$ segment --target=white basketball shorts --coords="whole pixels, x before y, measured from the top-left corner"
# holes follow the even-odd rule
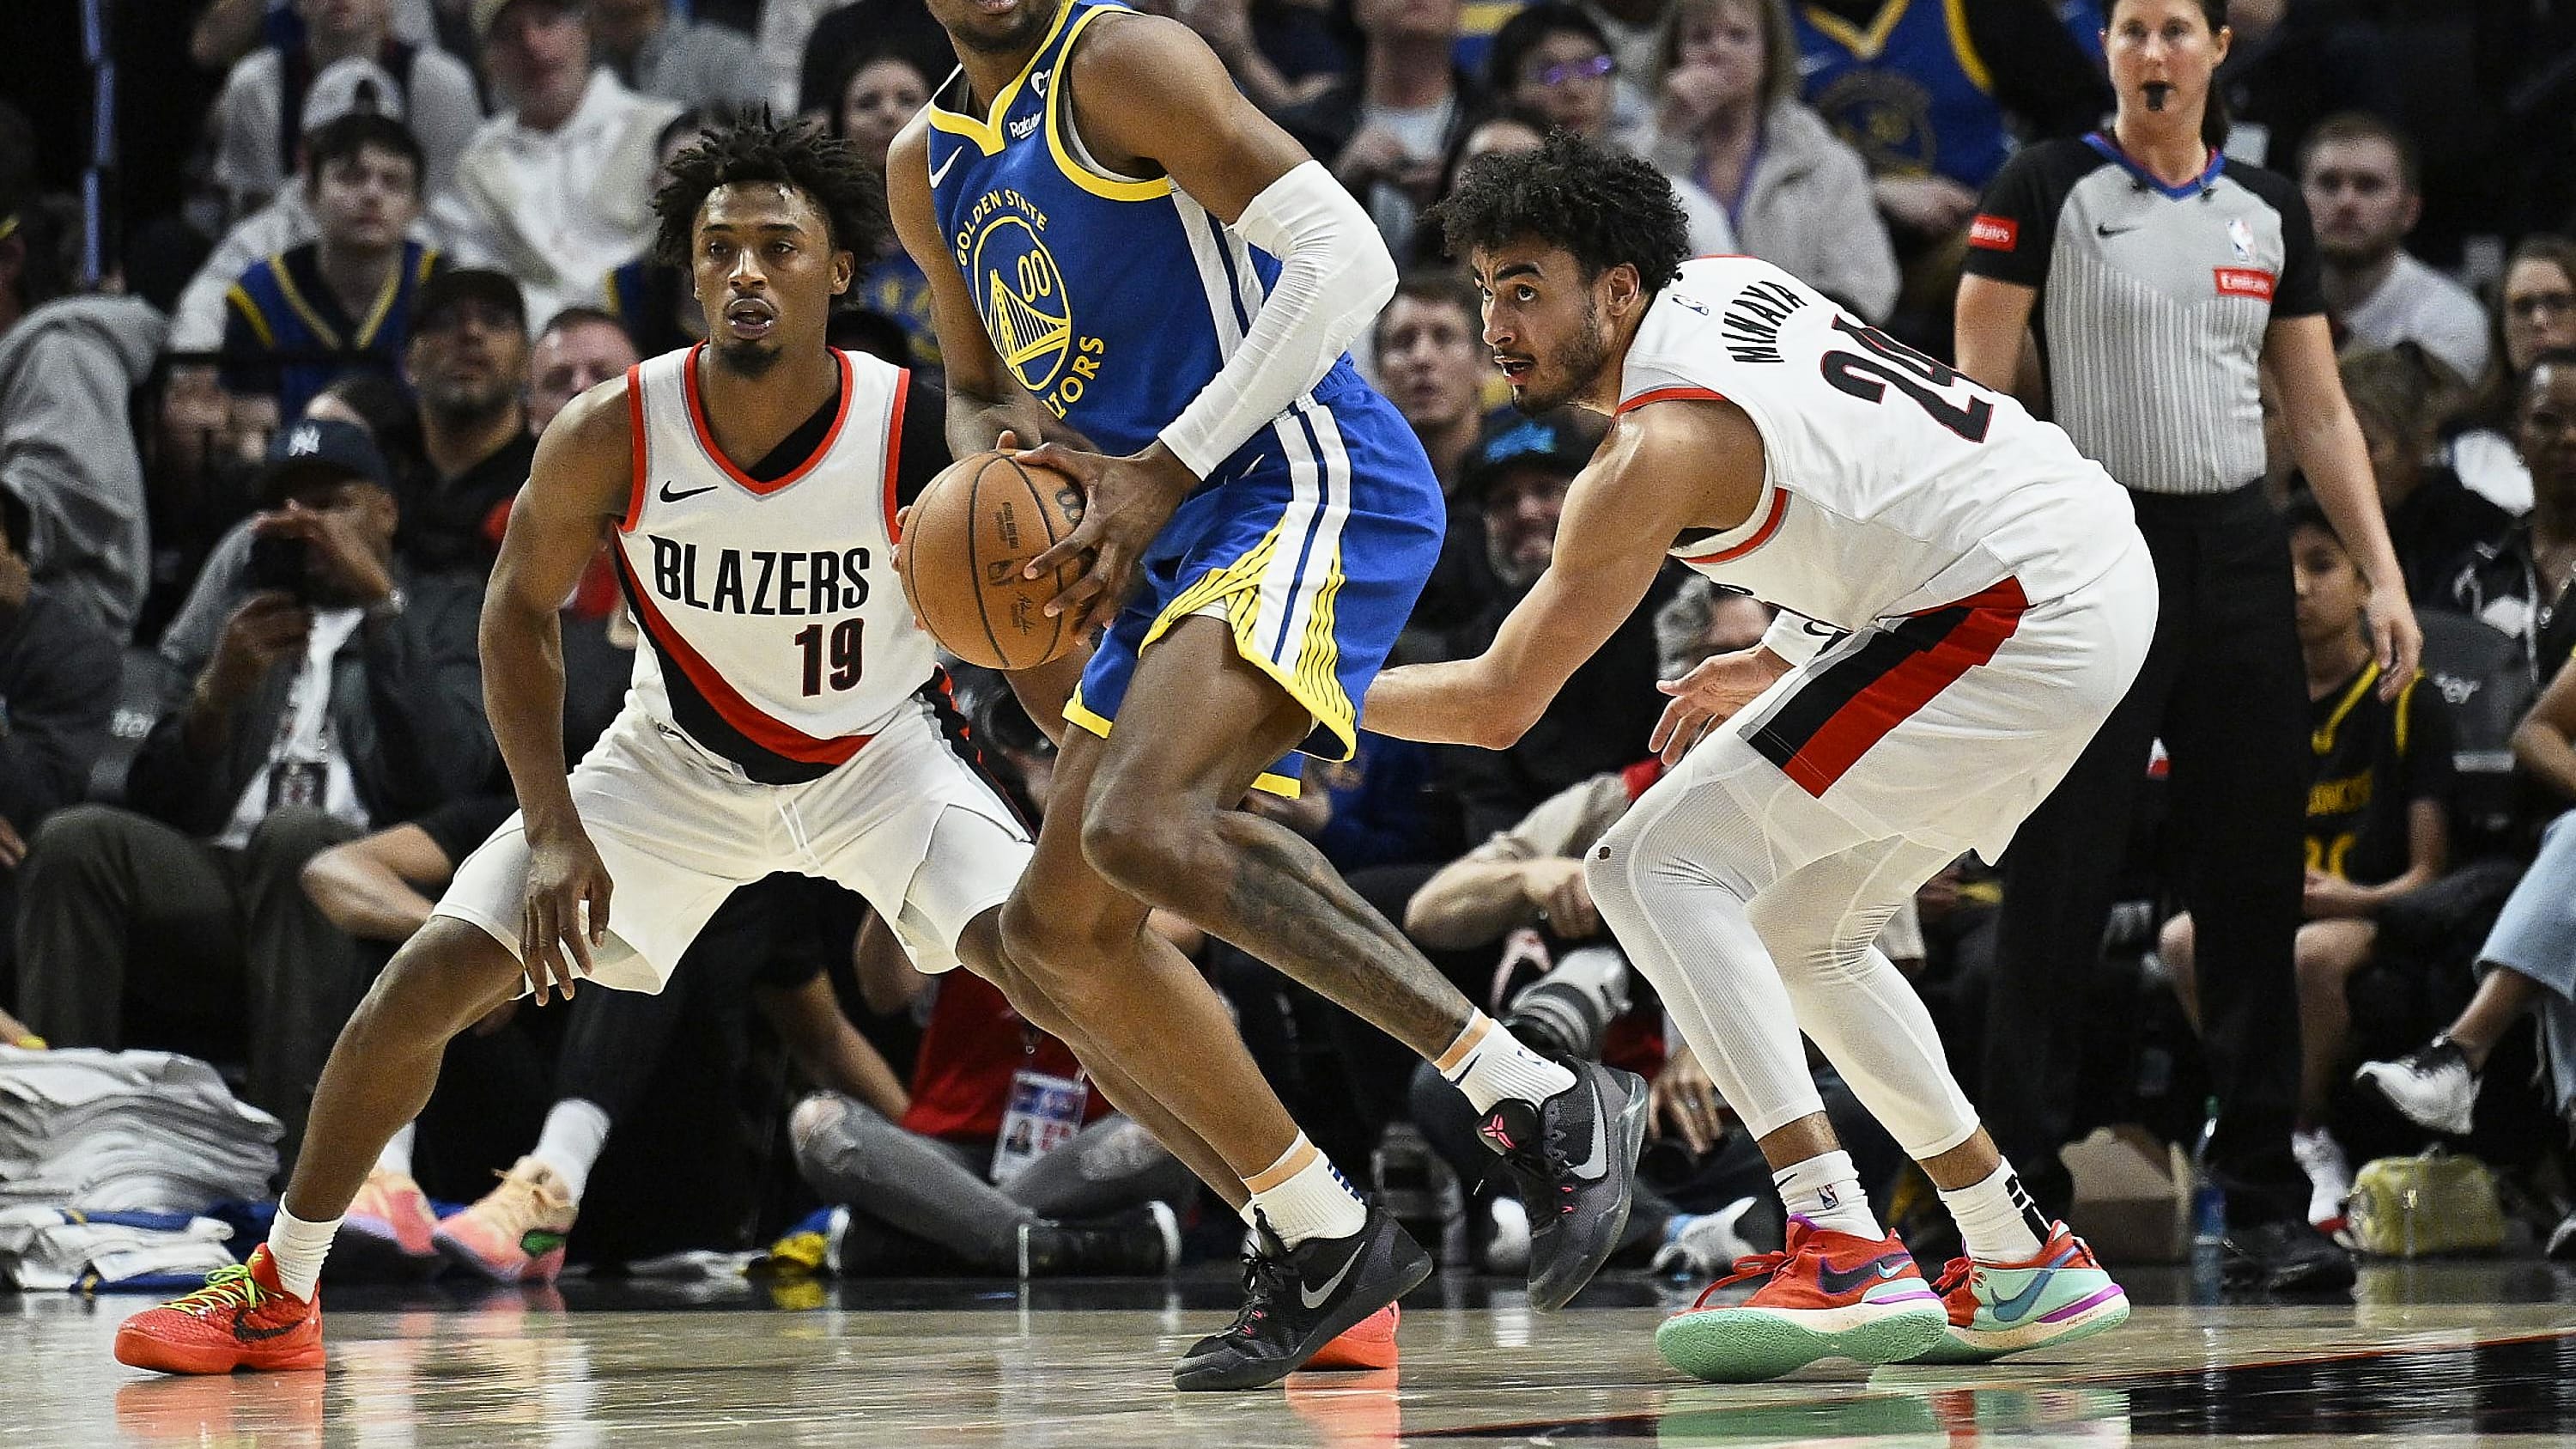
[[[998,787],[951,745],[931,704],[916,696],[853,757],[818,780],[792,786],[750,783],[676,729],[654,721],[630,704],[568,778],[581,823],[611,876],[610,941],[594,953],[592,980],[621,989],[658,992],[711,914],[736,887],[781,871],[835,880],[868,900],[892,926],[919,970],[940,973],[959,965],[955,946],[969,922],[1009,898],[1033,851],[1029,834]],[[475,924],[518,955],[529,855],[520,816],[513,815],[460,866],[434,912]]]

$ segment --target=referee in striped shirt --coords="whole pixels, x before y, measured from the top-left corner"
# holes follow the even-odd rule
[[[2091,978],[2153,740],[2169,752],[2175,884],[2199,931],[2205,1053],[2222,1112],[2210,1159],[2229,1200],[2224,1264],[2230,1281],[2282,1291],[2341,1291],[2354,1279],[2350,1259],[2306,1222],[2309,1188],[2291,1150],[2300,1063],[2292,944],[2302,917],[2302,822],[2309,768],[2307,709],[2285,531],[2260,487],[2265,457],[2260,379],[2273,382],[2299,464],[2371,583],[2366,620],[2389,695],[2415,674],[2419,636],[2382,518],[2363,439],[2339,385],[2309,218],[2293,181],[2221,157],[2225,121],[2209,83],[2228,47],[2224,0],[2113,0],[2103,38],[2119,108],[2109,131],[2024,149],[1988,187],[1956,305],[1958,366],[1990,386],[2011,387],[2033,335],[2054,421],[2130,490],[2158,571],[2163,607],[2152,649],[2132,692],[2048,801],[2024,824],[2008,857],[1980,1106],[1995,1137],[2053,1213],[2072,1192],[2056,1153],[2071,1134],[2082,1022],[2066,1006]]]

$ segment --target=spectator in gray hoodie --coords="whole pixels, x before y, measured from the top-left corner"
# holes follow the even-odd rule
[[[149,583],[149,547],[142,467],[128,412],[129,394],[148,376],[168,326],[161,314],[139,299],[73,292],[81,215],[66,198],[0,199],[0,488],[27,507],[30,533],[20,544],[36,579],[100,621],[120,640],[130,635]]]
[[[1653,159],[1669,178],[1701,189],[1725,209],[1741,250],[1780,266],[1874,322],[1885,321],[1899,294],[1899,272],[1864,161],[1798,98],[1799,53],[1784,0],[1677,0],[1668,14],[1659,53],[1657,137]]]

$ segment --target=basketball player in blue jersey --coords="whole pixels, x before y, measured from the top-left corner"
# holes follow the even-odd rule
[[[1369,1211],[1295,1126],[1240,1049],[1222,1004],[1182,957],[1143,928],[1150,908],[1172,910],[1399,1037],[1462,1087],[1532,1213],[1532,1303],[1559,1307],[1596,1272],[1624,1228],[1646,1097],[1632,1074],[1536,1056],[1479,1013],[1294,832],[1238,807],[1252,787],[1294,788],[1293,751],[1349,759],[1363,696],[1435,561],[1446,511],[1430,465],[1398,413],[1359,379],[1343,349],[1392,293],[1395,269],[1367,216],[1336,182],[1234,88],[1222,64],[1187,27],[1095,0],[929,0],[963,63],[889,150],[889,192],[898,233],[929,278],[949,384],[948,439],[960,451],[1026,441],[1087,488],[1084,523],[1030,570],[1087,558],[1083,579],[1050,607],[1105,630],[1078,679],[1030,701],[1038,716],[1065,720],[1053,801],[1030,872],[1002,917],[1011,965],[1069,1018],[1086,1060],[1118,1071],[1216,1151],[1249,1194],[1257,1254],[1236,1324],[1194,1346],[1175,1373],[1185,1389],[1272,1382],[1427,1274],[1430,1260],[1383,1214]]]
[[[832,878],[867,896],[926,972],[964,962],[1026,1001],[1001,952],[1000,908],[1029,861],[1032,843],[1003,795],[980,773],[892,567],[896,510],[946,463],[934,401],[903,369],[825,345],[828,314],[883,231],[876,174],[816,128],[751,122],[712,133],[679,156],[659,197],[663,257],[689,269],[710,340],[648,361],[574,399],[550,427],[511,520],[482,614],[486,707],[523,810],[463,862],[430,920],[402,947],[343,1031],[318,1086],[305,1143],[267,1242],[196,1292],[124,1323],[115,1350],[124,1363],[182,1374],[323,1367],[316,1283],[335,1231],[386,1140],[426,1103],[447,1041],[514,993],[570,995],[579,983],[658,991],[709,916],[735,886],[780,870]],[[568,779],[561,767],[562,672],[557,611],[606,538],[644,637],[626,709]],[[1093,1073],[1104,1091],[1209,1174],[1226,1166],[1110,1067]]]

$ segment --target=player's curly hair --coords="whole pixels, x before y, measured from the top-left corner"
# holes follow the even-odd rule
[[[826,219],[832,246],[852,252],[862,269],[875,260],[891,224],[881,173],[816,120],[775,121],[765,106],[708,124],[670,163],[667,180],[655,191],[652,205],[660,220],[654,249],[657,260],[685,269],[690,263],[695,217],[709,194],[719,186],[747,182],[781,182],[805,192]]]
[[[1671,281],[1690,254],[1687,219],[1666,178],[1654,166],[1625,152],[1606,148],[1562,128],[1552,131],[1537,150],[1489,153],[1464,166],[1450,195],[1432,210],[1453,256],[1529,236],[1567,249],[1584,269],[1587,280],[1620,263],[1633,264],[1649,293]]]

